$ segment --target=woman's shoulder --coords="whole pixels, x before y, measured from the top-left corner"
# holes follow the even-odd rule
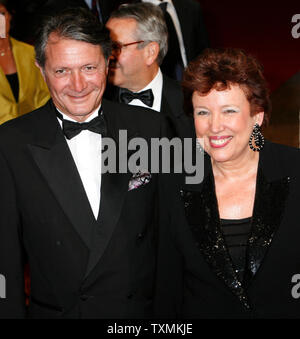
[[[32,55],[34,58],[34,48],[33,46],[29,44],[15,39],[16,38],[11,37],[10,38],[13,48],[14,49],[18,51],[22,51],[22,53],[26,53]]]
[[[300,172],[300,149],[298,148],[266,141],[265,146],[262,152],[262,162],[265,168],[268,172],[278,176],[286,174],[286,175],[290,175],[298,177]]]
[[[288,160],[300,160],[300,149],[298,148],[285,145],[272,142],[268,141],[266,141],[266,151],[274,153],[283,158],[285,158]]]

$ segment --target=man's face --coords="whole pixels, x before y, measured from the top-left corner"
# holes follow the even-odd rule
[[[93,45],[85,42],[58,37],[56,34],[52,33],[49,37],[45,52],[46,56],[45,68],[41,70],[48,86],[55,106],[61,111],[75,120],[80,121],[84,121],[100,105],[105,88],[107,72],[107,66],[100,46]]]
[[[116,86],[129,89],[133,91],[138,91],[142,85],[142,88],[148,71],[145,48],[138,49],[139,44],[133,44],[128,46],[124,46],[119,52],[113,50],[113,54],[109,68],[109,82]],[[137,23],[135,19],[129,18],[112,18],[107,22],[106,26],[110,31],[110,36],[112,41],[120,44],[120,46],[137,41],[136,31],[137,29]]]

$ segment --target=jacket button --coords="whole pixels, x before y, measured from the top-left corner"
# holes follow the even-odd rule
[[[82,301],[87,301],[90,297],[91,296],[85,295],[81,295],[80,298]]]
[[[139,240],[142,240],[144,237],[144,233],[139,233],[137,236],[138,241]]]

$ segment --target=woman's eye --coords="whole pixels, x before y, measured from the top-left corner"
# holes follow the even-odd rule
[[[226,113],[235,113],[238,111],[234,109],[227,109],[223,111]]]
[[[196,115],[206,115],[210,112],[203,110],[199,110],[201,111],[196,111]]]

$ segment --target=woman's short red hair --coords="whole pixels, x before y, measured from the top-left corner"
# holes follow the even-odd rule
[[[252,56],[246,54],[243,50],[230,48],[226,49],[209,49],[203,51],[195,60],[190,63],[184,73],[183,81],[182,85],[185,99],[185,109],[187,114],[192,114],[193,110],[192,105],[192,96],[195,91],[202,95],[206,95],[213,89],[220,91],[227,89],[232,85],[239,85],[244,92],[250,104],[252,115],[264,111],[264,123],[268,124],[271,108],[269,90],[263,74],[263,68],[259,62]]]

